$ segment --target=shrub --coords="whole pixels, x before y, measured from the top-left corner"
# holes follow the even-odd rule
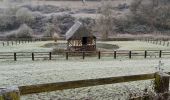
[[[31,38],[33,33],[33,30],[25,24],[24,24],[19,27],[20,28],[14,31],[12,31],[6,34],[6,38],[10,39],[13,38]]]
[[[17,35],[16,33],[17,38],[31,38],[33,33],[33,30],[25,24],[23,24],[23,26],[22,24],[18,30],[17,31]]]

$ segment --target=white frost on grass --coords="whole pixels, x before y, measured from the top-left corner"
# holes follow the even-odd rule
[[[170,49],[170,45],[169,47],[160,45],[153,44],[145,42],[137,41],[105,41],[103,42],[99,41],[96,43],[102,43],[111,44],[118,45],[120,48],[117,50],[168,50]],[[9,46],[4,46],[4,48],[1,42],[0,43],[1,43],[0,47],[0,49],[1,47],[0,52],[48,52],[52,50],[52,48],[46,48],[41,46],[45,45],[43,44],[54,43],[53,41],[43,41],[39,42],[27,43],[21,44],[23,43],[16,45],[14,41],[14,45],[12,47],[11,42]],[[66,41],[58,41],[58,43],[66,43]]]
[[[37,41],[39,42],[34,42],[30,43],[26,42],[28,43],[22,43],[24,44],[20,43],[20,45],[18,42],[17,46],[15,41],[13,45],[12,46],[11,41],[9,46],[7,46],[6,43],[4,47],[2,44],[1,42],[0,49],[1,47],[0,52],[48,52],[52,50],[52,48],[50,48],[40,47],[47,43],[51,43],[53,41],[40,41],[42,42]]]
[[[156,45],[156,44],[149,43],[142,41],[110,41],[106,42],[99,42],[99,43],[114,44],[119,46],[120,47],[119,50],[169,50],[170,49],[170,45],[169,47],[160,45]]]
[[[37,84],[57,82],[66,81],[76,80],[89,79],[95,78],[110,77],[139,74],[150,73],[155,72],[155,67],[157,66],[160,59],[142,59],[144,60],[132,58],[131,60],[125,59],[114,60],[113,57],[102,57],[101,61],[96,58],[98,57],[85,57],[85,60],[82,60],[82,57],[75,57],[77,58],[69,57],[68,62],[63,55],[64,60],[59,59],[50,61],[46,60],[41,60],[31,61],[31,59],[27,60],[23,59],[16,59],[19,60],[15,62],[12,60],[4,61],[0,61],[0,87],[18,85],[16,86],[24,85]],[[68,100],[73,100],[77,99],[82,100],[86,99],[95,100],[112,100],[110,99],[118,100],[114,97],[122,97],[122,93],[127,91],[124,86],[125,84],[131,91],[139,91],[144,90],[145,87],[149,88],[151,81],[147,81],[131,82],[128,83],[108,85],[82,88],[78,89],[73,89],[61,91],[56,91],[54,92],[37,94],[25,96],[22,97],[23,100],[47,100],[51,99],[53,100],[57,99]],[[1,47],[0,52],[15,52],[19,51],[24,52],[32,52],[37,51],[35,52],[42,51],[40,52],[49,51],[53,48],[47,48],[41,47],[47,43],[52,43],[52,41],[45,41],[41,42],[29,43],[19,45],[9,46]],[[160,49],[166,49],[170,47],[165,47],[148,43],[136,41],[121,42],[121,41],[116,42],[115,40],[111,42],[105,42],[103,43],[116,44],[120,45],[120,50],[127,49],[138,50],[155,49],[159,50]],[[168,66],[170,63],[170,59],[161,58],[162,62],[165,64],[164,68],[166,72],[170,71],[170,67]],[[67,41],[58,41],[61,43],[65,43]]]
[[[142,74],[147,73],[151,73],[155,72],[155,68],[157,65],[160,59],[155,59],[153,60],[113,60],[115,61],[110,60],[106,61],[98,60],[81,60],[77,62],[70,60],[72,61],[38,61],[32,62],[34,61],[13,62],[13,61],[6,63],[8,62],[1,62],[0,71],[0,87],[16,85],[26,85],[35,84],[48,83],[66,81],[85,79],[108,77],[127,75]],[[70,100],[70,98],[72,99],[76,99],[87,98],[89,97],[96,100],[100,99],[101,100],[105,98],[113,98],[115,93],[121,93],[125,90],[122,84],[117,84],[113,85],[109,85],[93,87],[86,88],[74,89],[63,91],[58,91],[56,92],[39,94],[31,95],[22,98],[25,100],[42,100],[44,97],[44,100],[55,99],[59,99],[59,98],[63,99],[65,98]],[[145,88],[145,86],[149,86],[150,82],[151,81],[142,81],[138,82],[127,83],[123,84],[126,85],[131,89],[133,89],[137,91]],[[170,66],[169,68],[170,60],[168,59],[162,59],[162,62],[166,64],[165,65],[164,67],[165,71],[170,71]],[[102,97],[99,96],[101,95]]]

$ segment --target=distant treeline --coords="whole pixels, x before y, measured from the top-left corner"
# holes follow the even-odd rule
[[[81,0],[45,0],[46,1],[83,1]],[[100,0],[84,0],[87,1],[102,1]],[[39,1],[43,1],[43,0],[39,0]]]

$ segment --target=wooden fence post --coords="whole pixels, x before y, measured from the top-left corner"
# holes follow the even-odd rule
[[[85,59],[85,52],[83,50],[83,59]]]
[[[68,56],[69,56],[68,52],[66,52],[66,60],[68,60]]]
[[[162,72],[163,73],[157,72],[155,75],[155,92],[160,93],[164,93],[169,91],[169,79],[170,75],[167,74]]]
[[[156,40],[156,46],[158,44],[158,40]]]
[[[129,51],[129,59],[131,59],[132,55],[132,51]]]
[[[9,41],[7,41],[7,46],[9,46]]]
[[[6,88],[0,89],[0,100],[20,100],[20,95],[19,88],[17,87],[9,87],[11,88]]]
[[[49,60],[53,59],[52,58],[52,54],[53,53],[49,52]]]
[[[15,52],[14,55],[14,61],[17,61],[17,56]]]
[[[169,46],[169,42],[167,42],[167,46]]]
[[[34,53],[32,53],[32,61],[34,61]]]
[[[160,46],[161,44],[161,39],[159,44]]]
[[[163,46],[165,46],[165,40],[163,43]]]
[[[147,51],[145,49],[144,58],[147,58]]]
[[[114,59],[116,59],[117,55],[115,50],[114,53]]]
[[[13,45],[13,41],[11,41],[12,46]]]
[[[98,55],[98,59],[101,59],[101,52],[99,50]]]
[[[162,50],[160,50],[159,53],[159,58],[163,57],[162,56]]]

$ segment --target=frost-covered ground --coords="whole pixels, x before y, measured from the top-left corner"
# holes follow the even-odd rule
[[[170,59],[166,59],[164,58],[160,59],[156,58],[152,59],[137,59],[139,60],[134,59],[128,60],[129,59],[118,60],[103,58],[99,61],[96,56],[96,58],[91,58],[83,60],[78,57],[77,56],[76,60],[69,59],[68,61],[64,60],[54,60],[50,61],[46,60],[38,60],[34,61],[28,60],[16,61],[16,62],[8,60],[9,61],[0,61],[0,87],[11,86],[16,85],[18,86],[25,85],[48,83],[66,81],[87,79],[107,77],[127,75],[141,74],[148,73],[152,73],[156,71],[155,67],[156,67],[161,59],[164,64],[163,69],[168,72],[170,71]],[[99,86],[82,88],[78,89],[72,89],[68,90],[37,94],[24,96],[23,95],[22,100],[59,100],[57,99],[64,100],[82,100],[86,99],[91,100],[119,100],[115,97],[123,97],[124,93],[127,92],[138,92],[144,90],[144,88],[151,88],[151,80],[147,81],[143,81],[115,84]],[[0,52],[13,51],[48,51],[53,48],[47,48],[41,47],[47,43],[52,43],[52,41],[45,41],[43,42],[38,42],[26,44],[21,44],[16,46],[4,47],[1,46]],[[120,45],[120,49],[130,49],[134,50],[139,49],[143,50],[144,49],[156,49],[158,50],[162,48],[167,49],[170,47],[165,47],[158,45],[149,44],[145,42],[132,41],[124,42],[104,42],[111,44],[116,44]],[[60,41],[60,43],[64,43],[66,41]],[[122,98],[122,100],[125,100],[125,98]]]
[[[65,81],[76,80],[85,79],[98,78],[115,76],[130,75],[138,74],[151,73],[156,71],[155,68],[158,64],[159,59],[156,59],[152,60],[100,60],[81,60],[76,62],[74,61],[38,61],[32,62],[34,61],[12,62],[14,61],[8,62],[1,62],[0,71],[0,87],[16,85],[27,85],[34,84],[47,83]],[[61,98],[63,99],[65,98],[70,99],[70,98],[74,99],[78,99],[89,96],[90,98],[103,100],[105,98],[114,98],[112,95],[121,93],[126,90],[124,85],[125,85],[131,89],[137,91],[149,86],[152,83],[149,81],[141,81],[139,82],[133,82],[125,84],[120,84],[101,86],[85,88],[77,89],[47,93],[24,96],[23,100],[29,100],[33,99],[34,100],[44,100],[57,99]],[[162,62],[165,63],[164,67],[165,71],[170,71],[170,66],[169,68],[170,60],[168,59],[162,59]]]
[[[114,44],[119,46],[120,47],[119,50],[170,50],[170,46],[167,47],[167,46],[158,45],[150,43],[149,43],[142,41],[109,41],[107,42],[99,42],[101,43]]]
[[[5,45],[4,47],[2,44],[2,40],[0,43],[0,49],[1,47],[0,52],[47,52],[53,49],[51,48],[46,48],[42,47],[43,45],[47,43],[51,43],[53,41],[44,41],[38,42],[40,41],[31,43],[18,44],[16,45],[15,41],[13,46],[12,44],[11,46],[11,41],[9,46]],[[6,42],[5,43],[6,45]]]
[[[46,47],[45,49],[44,45],[50,43],[55,43],[52,41],[39,41],[37,42],[20,44],[16,45],[14,41],[14,45],[4,46],[3,48],[2,41],[0,41],[0,52],[37,52],[35,51],[43,52],[47,52],[52,50],[52,48],[48,48]],[[111,44],[118,45],[119,47],[118,51],[119,50],[170,50],[170,46],[167,47],[167,46],[158,45],[150,43],[138,41],[110,41],[106,42],[108,41],[103,42],[99,41],[96,43],[102,43]],[[66,41],[58,41],[58,43],[66,43]]]

